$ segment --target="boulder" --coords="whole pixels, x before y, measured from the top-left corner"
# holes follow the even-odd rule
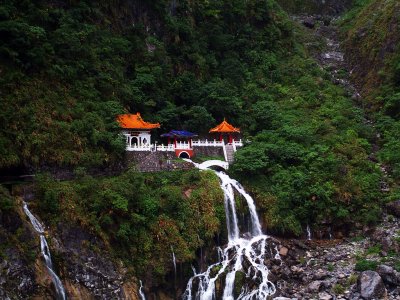
[[[395,285],[395,286],[400,284],[400,273],[395,270],[393,269],[395,268],[385,265],[379,265],[376,270],[379,275],[380,275],[384,282],[390,285]]]
[[[313,29],[315,26],[315,20],[311,17],[309,17],[304,20],[303,21],[303,25],[308,28]]]
[[[280,248],[279,253],[281,256],[286,256],[288,253],[288,248],[283,246],[283,247]]]
[[[319,280],[315,281],[314,281],[309,284],[308,289],[309,292],[314,293],[319,292],[321,285],[321,281],[317,281]]]
[[[331,295],[326,292],[322,292],[318,294],[318,299],[321,300],[331,300],[333,299],[332,295]]]
[[[392,214],[400,218],[400,200],[396,200],[396,201],[391,202],[386,205],[387,209],[388,209],[388,213]]]
[[[382,299],[386,296],[387,292],[382,279],[377,272],[368,270],[361,273],[358,278],[357,285],[357,289],[360,293],[363,298],[368,300],[369,299]]]
[[[318,269],[315,273],[313,278],[316,280],[320,280],[325,278],[328,277],[328,273],[327,271],[322,269]]]

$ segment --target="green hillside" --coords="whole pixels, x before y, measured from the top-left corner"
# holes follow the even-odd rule
[[[360,88],[361,92],[365,99],[362,104],[370,114],[371,119],[375,120],[380,136],[380,148],[379,157],[381,161],[387,168],[391,177],[389,179],[393,189],[392,198],[397,199],[399,195],[400,173],[399,139],[400,126],[400,30],[398,25],[400,20],[400,3],[396,1],[357,1],[355,8],[346,15],[341,23],[344,40],[344,47],[347,53],[349,63],[354,67],[353,78]]]
[[[248,184],[260,195],[268,222],[279,231],[299,234],[306,222],[333,222],[339,225],[355,219],[365,222],[375,221],[379,212],[379,169],[367,158],[372,149],[369,140],[372,134],[362,122],[362,115],[342,89],[332,84],[327,76],[307,54],[302,44],[304,34],[272,0],[246,1],[182,1],[171,7],[170,1],[154,1],[148,5],[139,1],[119,2],[54,2],[9,1],[0,8],[0,36],[4,42],[0,49],[2,108],[0,117],[4,129],[1,133],[1,167],[22,166],[40,168],[48,166],[103,166],[121,161],[124,150],[123,142],[119,139],[115,115],[124,111],[141,112],[146,120],[162,122],[162,130],[181,128],[203,133],[223,117],[240,126],[246,139],[252,142],[238,153],[234,171],[239,178],[251,178]]]

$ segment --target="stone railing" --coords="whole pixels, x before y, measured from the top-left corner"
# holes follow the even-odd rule
[[[163,145],[158,145],[157,147],[157,151],[175,151],[174,146],[173,144],[170,144],[166,146],[162,144]]]
[[[175,149],[182,149],[191,150],[192,148],[192,146],[187,142],[177,142]],[[172,146],[174,146],[173,143]]]
[[[225,145],[223,141],[211,140],[212,141],[207,140],[202,140],[192,141],[191,146],[189,142],[177,142],[176,148],[174,144],[162,145],[153,144],[139,145],[135,144],[131,145],[127,144],[126,150],[129,151],[152,151],[150,152],[157,151],[175,151],[175,149],[182,150],[189,150],[193,149],[193,146],[208,147],[220,147],[224,148],[225,153]],[[232,143],[234,151],[236,151],[236,147],[243,147],[242,139],[237,141],[233,140]]]
[[[126,150],[129,151],[152,151],[154,149],[154,145],[150,144],[143,145],[139,145],[135,144],[130,146],[128,145],[127,144]]]
[[[192,141],[192,145],[195,146],[200,146],[221,147],[223,146],[223,142],[221,141],[217,141],[214,139],[213,141],[209,141],[206,139],[207,140],[202,140]]]

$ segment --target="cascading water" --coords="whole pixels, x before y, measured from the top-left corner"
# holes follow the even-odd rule
[[[60,279],[55,272],[54,272],[50,253],[47,241],[44,235],[44,227],[30,211],[28,207],[26,202],[23,201],[23,209],[25,213],[28,217],[36,232],[38,232],[40,236],[41,248],[41,252],[45,260],[46,266],[51,278],[56,290],[57,298],[61,300],[65,300],[66,298],[65,290]]]
[[[140,282],[139,295],[141,300],[146,300],[143,290],[143,285],[141,279]]]
[[[307,223],[307,229],[306,227],[307,235],[307,240],[311,240],[312,239],[310,227]]]
[[[177,274],[176,259],[175,254],[172,246],[171,245],[172,259],[174,267],[175,276],[175,278]]]
[[[216,288],[216,281],[225,276],[225,284],[222,298],[227,300],[240,299],[248,300],[261,299],[267,299],[268,296],[275,294],[276,290],[275,286],[272,282],[268,280],[269,270],[264,261],[269,258],[272,259],[280,260],[278,249],[269,236],[261,234],[262,232],[254,201],[238,182],[222,172],[216,172],[221,182],[221,188],[224,193],[224,202],[226,217],[228,236],[228,244],[225,249],[217,248],[218,254],[218,262],[209,266],[205,272],[194,275],[188,282],[183,298],[185,300],[213,300],[217,299]],[[234,196],[234,189],[245,198],[249,209],[251,234],[249,238],[241,238],[240,234]],[[235,287],[235,280],[237,272],[242,272],[246,278],[246,282],[243,283],[239,295],[234,295]],[[195,286],[194,281],[197,285],[197,290],[193,290]]]

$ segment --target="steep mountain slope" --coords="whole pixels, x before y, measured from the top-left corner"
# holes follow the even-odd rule
[[[49,228],[57,267],[63,280],[73,280],[82,262],[80,254],[105,256],[115,265],[123,266],[124,276],[144,278],[148,288],[174,295],[181,293],[172,280],[172,251],[182,265],[180,285],[191,275],[189,262],[197,256],[211,257],[206,247],[225,235],[220,226],[223,222],[221,194],[214,175],[196,172],[148,174],[144,175],[128,170],[117,176],[92,178],[87,171],[94,166],[102,168],[123,161],[124,145],[118,136],[115,115],[127,109],[132,112],[140,111],[146,120],[163,123],[163,130],[184,128],[202,134],[224,117],[241,127],[247,144],[238,152],[231,172],[247,185],[256,196],[262,221],[269,232],[301,236],[308,224],[315,230],[334,229],[345,233],[355,224],[370,224],[379,221],[382,199],[380,188],[381,174],[375,162],[370,160],[373,136],[364,122],[363,111],[356,107],[346,91],[332,82],[329,73],[319,67],[304,45],[311,39],[273,0],[175,1],[160,0],[152,1],[8,1],[0,6],[0,39],[5,42],[0,46],[1,98],[0,168],[29,168],[35,172],[52,168],[71,168],[76,178],[70,181],[60,182],[46,175],[37,176],[35,200],[31,202],[32,209]],[[14,232],[9,233],[9,223],[4,224],[5,239],[12,240]],[[91,295],[97,292],[90,282],[79,282],[80,287],[88,283]],[[0,213],[7,211],[8,204],[1,202]]]
[[[2,104],[3,109],[0,118],[2,125],[0,167],[20,165],[38,167],[45,165],[71,166],[78,165],[103,165],[119,159],[123,151],[123,145],[116,133],[115,115],[125,108],[133,112],[141,111],[146,119],[162,122],[164,130],[183,127],[205,133],[216,119],[220,120],[225,116],[240,124],[247,119],[242,117],[248,107],[244,98],[243,89],[253,75],[250,69],[265,59],[270,67],[281,53],[277,45],[291,45],[290,26],[286,18],[273,1],[261,0],[229,2],[152,1],[148,3],[133,0],[112,2],[81,1],[77,2],[27,1],[6,1],[0,8],[0,36],[3,42],[0,51]],[[260,56],[260,50],[267,52]]]
[[[392,179],[393,191],[391,198],[397,199],[399,194],[398,186],[400,181],[400,168],[399,145],[400,91],[400,54],[400,33],[398,24],[400,20],[400,3],[396,1],[377,1],[358,1],[358,5],[346,15],[341,23],[344,37],[344,47],[349,64],[353,67],[353,78],[360,88],[361,92],[366,100],[361,104],[369,111],[371,118],[376,119],[376,125],[380,132],[381,149],[379,157],[387,167]]]

